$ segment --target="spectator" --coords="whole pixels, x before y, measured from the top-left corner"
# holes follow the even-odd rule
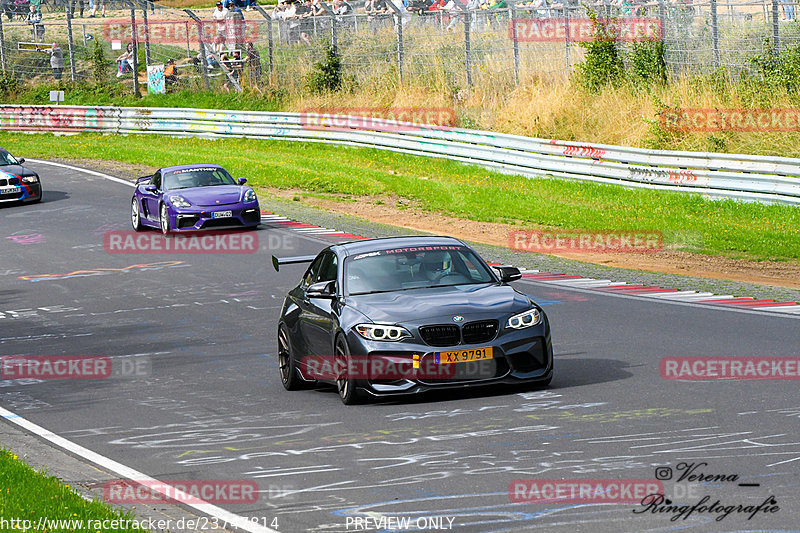
[[[387,0],[395,6],[399,15],[401,23],[405,26],[411,19],[411,16],[404,3],[403,0]]]
[[[411,14],[416,13],[420,15],[426,14],[429,6],[429,3],[424,0],[409,0],[407,7],[407,9]]]
[[[389,12],[389,8],[385,5],[385,0],[368,0],[365,4],[365,10],[367,13],[367,20],[371,30],[376,33],[379,26],[380,18]]]
[[[795,18],[795,11],[794,0],[780,0],[783,13],[783,19],[789,21],[793,21]]]
[[[31,30],[32,40],[35,42],[42,42],[45,32],[45,28],[42,22],[42,16],[41,12],[37,11],[36,7],[32,3],[29,7],[29,12],[26,17],[25,20],[27,24],[31,25]]]
[[[283,20],[285,17],[287,5],[285,0],[280,0],[273,9],[270,14],[272,19]]]
[[[37,48],[37,51],[46,52],[50,52],[50,63],[53,70],[53,76],[56,81],[61,80],[64,67],[63,53],[58,44],[54,42],[49,50],[45,49],[44,50]]]
[[[225,27],[226,29],[225,21],[228,14],[228,9],[223,6],[222,0],[217,0],[215,9],[212,14],[212,18],[216,21],[216,37],[212,46],[213,53],[220,54],[222,51],[223,45],[225,41]]]
[[[238,5],[234,4],[229,10],[225,17],[225,21],[227,36],[227,45],[229,50],[240,49],[244,47],[245,23],[244,16]]]
[[[241,76],[241,72],[243,68],[243,62],[240,50],[235,50],[231,52],[227,50],[221,57],[221,65],[223,69],[225,69],[228,75],[223,87],[226,92],[229,92],[232,84],[231,79],[238,85],[240,85]]]
[[[246,47],[247,57],[247,61],[249,69],[249,84],[254,87],[259,87],[260,85],[262,75],[262,71],[260,55],[252,42],[248,42]]]
[[[133,49],[133,45],[130,43],[127,44],[126,51],[117,58],[118,70],[116,77],[118,78],[129,71],[133,71],[133,58],[134,54]]]
[[[84,11],[85,5],[84,0],[71,0],[70,18],[75,18],[75,13],[76,3],[77,1],[79,8],[79,14],[80,18],[84,18]]]
[[[165,78],[165,85],[168,86],[172,85],[178,82],[176,67],[174,59],[170,58],[165,66],[164,72]]]
[[[353,11],[352,5],[345,0],[333,0],[333,8],[334,14],[338,17],[343,17],[348,15],[352,15]]]
[[[106,7],[105,0],[93,0],[92,10],[89,18],[94,18],[96,15],[98,6],[102,7],[101,8],[101,16],[104,17],[106,16]],[[91,5],[92,0],[90,0]]]
[[[302,3],[299,3],[295,9],[295,18],[299,19],[299,23],[296,27],[299,32],[300,38],[305,44],[310,44],[309,34],[312,30],[313,22],[309,19],[314,15],[311,6],[311,0],[306,0]]]

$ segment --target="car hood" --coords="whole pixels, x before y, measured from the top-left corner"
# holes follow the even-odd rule
[[[242,192],[242,187],[237,185],[220,185],[216,186],[198,187],[184,189],[180,189],[167,191],[166,196],[180,195],[192,204],[199,206],[213,206],[239,203]]]
[[[348,296],[348,304],[374,322],[416,325],[435,323],[453,323],[453,316],[463,316],[465,322],[490,316],[498,317],[502,315],[525,311],[531,307],[529,298],[507,285],[495,284],[479,284],[406,290],[366,295]]]
[[[0,178],[4,179],[15,176],[19,177],[28,176],[38,176],[35,172],[20,165],[7,165],[3,166],[0,166]],[[7,174],[14,175],[9,177]]]

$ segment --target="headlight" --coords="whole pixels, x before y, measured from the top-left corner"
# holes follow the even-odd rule
[[[243,201],[246,202],[252,202],[257,201],[257,197],[256,194],[253,189],[247,189],[244,195]]]
[[[369,340],[382,341],[398,341],[412,336],[405,328],[397,326],[378,324],[360,324],[355,326],[356,331],[363,337]]]
[[[506,327],[514,329],[522,329],[530,327],[540,323],[541,321],[541,312],[535,308],[510,317],[507,322]]]
[[[22,182],[27,183],[37,183],[39,180],[37,176],[23,176],[22,178]]]
[[[169,197],[171,204],[175,207],[180,208],[184,208],[192,206],[186,199],[181,196],[175,196],[171,196]]]

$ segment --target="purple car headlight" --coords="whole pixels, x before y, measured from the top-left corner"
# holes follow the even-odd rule
[[[248,203],[257,201],[257,197],[255,191],[252,189],[247,189],[244,194],[243,201],[244,202]]]
[[[176,195],[169,197],[171,205],[177,208],[184,208],[192,206],[186,199],[181,196]]]

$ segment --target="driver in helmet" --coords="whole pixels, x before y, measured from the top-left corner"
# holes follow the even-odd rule
[[[423,254],[422,260],[421,271],[428,280],[438,280],[442,277],[447,274],[450,264],[450,258],[448,253],[443,251],[428,251]]]

